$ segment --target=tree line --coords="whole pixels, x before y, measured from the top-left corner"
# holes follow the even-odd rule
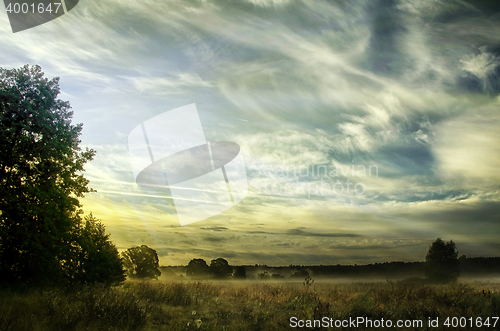
[[[305,279],[312,276],[327,277],[352,277],[363,276],[367,277],[388,276],[400,276],[412,277],[424,275],[427,282],[434,283],[446,283],[455,282],[460,275],[464,265],[468,266],[473,259],[468,259],[463,255],[459,258],[456,244],[451,240],[447,242],[438,237],[429,247],[426,257],[424,262],[389,262],[366,265],[331,265],[291,266],[269,267],[265,265],[243,266],[232,266],[223,258],[212,260],[209,266],[203,259],[192,259],[186,267],[170,267],[175,274],[185,274],[189,278],[244,279],[248,277],[261,280]],[[489,268],[500,272],[499,259],[484,260],[489,264],[497,264],[496,268]],[[475,268],[482,263],[476,261]],[[169,267],[162,267],[168,269]]]

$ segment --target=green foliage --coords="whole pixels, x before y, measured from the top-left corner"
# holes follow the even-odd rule
[[[226,279],[231,277],[233,271],[231,266],[229,266],[228,261],[222,258],[216,258],[218,259],[211,260],[210,269],[211,274],[216,278],[221,279]]]
[[[95,151],[87,149],[83,152],[79,146],[82,124],[71,125],[72,113],[68,102],[57,99],[59,92],[58,78],[47,80],[39,66],[25,66],[19,69],[8,70],[0,68],[0,282],[18,282],[26,284],[41,283],[60,283],[66,276],[64,263],[73,260],[71,254],[74,250],[81,210],[78,199],[91,190],[87,187],[88,181],[81,174],[84,164],[93,158]]]
[[[193,259],[188,263],[187,268],[186,275],[192,277],[205,277],[209,275],[210,273],[210,269],[209,267],[203,259]]]
[[[90,284],[101,283],[110,285],[124,281],[123,266],[116,247],[111,243],[103,225],[91,214],[82,221],[80,204],[78,199],[91,190],[82,174],[84,164],[93,158],[95,151],[87,149],[83,152],[79,146],[82,124],[71,125],[72,114],[69,103],[56,99],[59,93],[58,78],[47,80],[39,66],[25,66],[19,69],[7,70],[0,68],[0,280],[5,284],[20,283],[26,285],[42,285]]]
[[[428,279],[433,282],[444,283],[455,282],[460,274],[460,263],[458,257],[458,251],[455,244],[451,239],[449,242],[444,242],[441,238],[437,238],[431,245],[426,256],[425,267],[425,272]]]
[[[126,268],[128,276],[132,278],[151,279],[157,279],[161,275],[161,271],[159,269],[159,261],[157,253],[154,249],[150,248],[145,245],[141,245],[143,246],[130,248],[122,253],[125,268]]]
[[[80,233],[77,240],[79,244],[78,251],[78,256],[73,267],[75,281],[85,284],[103,283],[110,285],[115,285],[124,281],[126,277],[122,259],[120,257],[115,245],[109,239],[110,235],[105,232],[105,226],[91,214],[85,217],[84,224],[81,224]]]

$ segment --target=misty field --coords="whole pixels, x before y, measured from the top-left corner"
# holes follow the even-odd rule
[[[361,317],[373,320],[421,320],[427,323],[428,319],[438,318],[442,330],[465,329],[442,326],[446,317],[473,317],[474,324],[479,316],[485,321],[487,317],[500,316],[500,284],[475,282],[449,285],[427,285],[414,281],[366,283],[323,283],[308,285],[301,282],[284,284],[267,282],[184,282],[126,282],[123,286],[113,288],[97,287],[83,288],[79,291],[66,292],[61,290],[39,290],[27,293],[2,291],[0,299],[0,330],[208,330],[279,330],[290,329],[290,318],[295,317],[299,320],[312,320],[326,317],[338,320]],[[494,329],[491,324],[489,330],[500,329],[498,324]],[[352,329],[366,329],[366,326]],[[311,330],[323,328],[304,328]]]

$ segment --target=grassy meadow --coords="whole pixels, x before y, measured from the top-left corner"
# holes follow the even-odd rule
[[[334,283],[322,282],[309,285],[299,282],[292,283],[236,281],[216,282],[207,281],[137,282],[127,282],[117,288],[88,287],[75,291],[65,291],[56,289],[25,292],[2,290],[0,300],[0,330],[31,330],[35,331],[50,330],[186,330],[279,330],[290,329],[290,318],[295,316],[299,319],[320,319],[325,317],[342,320],[361,316],[375,320],[404,320],[419,319],[424,322],[424,328],[401,328],[401,330],[428,329],[425,324],[429,317],[434,319],[438,316],[441,325],[433,330],[465,329],[442,326],[445,317],[472,317],[474,321],[478,317],[500,316],[500,283],[475,282],[461,283],[449,285],[427,285],[418,280],[397,282],[357,283]],[[322,330],[317,326],[308,330]],[[484,328],[489,330],[500,329],[496,327]],[[365,326],[351,329],[366,329]]]

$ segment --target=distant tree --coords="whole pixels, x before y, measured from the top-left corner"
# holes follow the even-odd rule
[[[283,279],[286,277],[280,274],[273,273],[271,277],[273,279]]]
[[[210,271],[209,267],[206,262],[202,259],[192,259],[188,264],[187,268],[186,275],[192,277],[205,277],[209,275]]]
[[[233,268],[233,278],[236,279],[246,279],[247,275],[246,274],[246,270],[244,266],[237,266]]]
[[[155,250],[145,245],[138,247],[134,247],[130,248],[124,252],[122,252],[124,263],[128,276],[132,278],[153,279],[157,279],[161,275],[161,271],[159,269],[159,261],[157,253]]]
[[[73,125],[70,104],[57,98],[60,92],[59,85],[59,78],[47,79],[39,66],[26,66],[19,69],[6,70],[0,67],[0,283],[11,282],[20,282],[25,284],[44,283],[59,284],[68,277],[64,272],[69,269],[65,264],[73,258],[67,255],[78,245],[75,240],[81,212],[79,198],[92,190],[88,188],[88,181],[82,175],[85,163],[93,159],[95,151],[88,149],[81,151],[79,138],[82,128],[81,124]]]
[[[216,258],[218,259],[211,260],[210,268],[210,272],[215,278],[222,279],[230,278],[231,275],[233,270],[231,266],[229,266],[228,261],[222,258]]]
[[[430,246],[426,256],[425,267],[425,274],[428,279],[435,282],[444,283],[455,282],[460,274],[460,263],[458,257],[458,251],[455,244],[451,239],[449,242],[444,242],[441,238],[437,238]]]
[[[68,272],[68,274],[73,274],[73,280],[81,283],[88,284],[102,283],[110,285],[119,284],[125,280],[125,272],[122,260],[115,245],[109,239],[110,235],[105,232],[105,226],[96,218],[91,214],[86,216],[79,230],[77,241],[79,244],[76,249],[77,258],[73,261],[77,262],[73,267],[73,272]]]

